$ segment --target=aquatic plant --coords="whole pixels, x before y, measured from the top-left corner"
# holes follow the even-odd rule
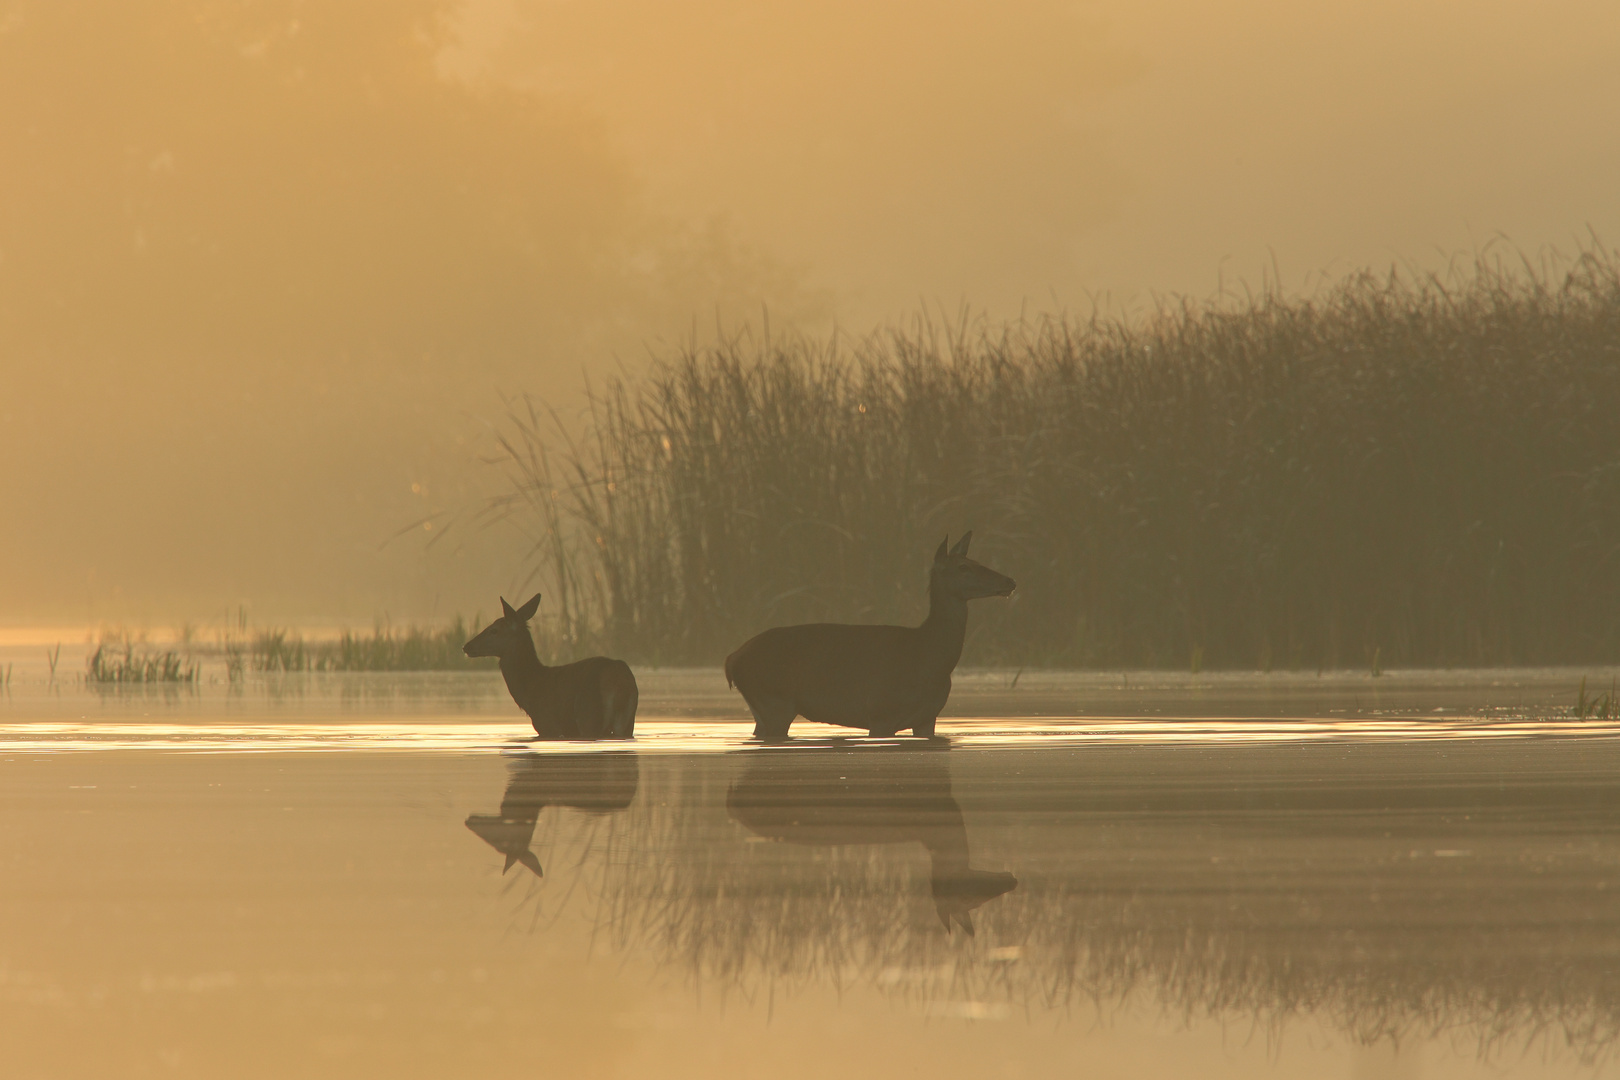
[[[147,684],[195,684],[198,680],[198,667],[196,663],[172,651],[136,654],[132,644],[125,642],[120,653],[116,644],[103,641],[87,660],[85,678],[86,684],[99,685]]]
[[[1620,655],[1620,575],[1613,574],[1620,496],[1620,262],[1595,247],[1568,264],[1516,265],[1489,252],[1452,278],[1360,273],[1305,298],[1261,292],[1236,303],[1169,303],[1140,318],[1054,316],[1006,325],[918,321],[859,340],[743,332],[712,346],[688,346],[656,360],[643,378],[616,377],[596,387],[579,425],[526,398],[513,401],[499,446],[510,489],[487,506],[483,521],[518,524],[532,540],[535,580],[546,590],[550,639],[644,661],[713,664],[762,627],[800,622],[917,620],[926,553],[945,535],[972,526],[977,551],[1021,583],[1020,596],[974,622],[963,662],[1085,667],[1317,668],[1616,662]]]
[[[233,640],[228,640],[223,644],[222,651],[226,667],[228,683],[239,683],[244,680],[247,667],[247,654],[242,644]]]
[[[255,634],[248,653],[251,657],[254,670],[265,672],[284,672],[309,670],[310,664],[302,637],[285,630],[262,630]]]
[[[1580,683],[1575,711],[1576,718],[1583,721],[1590,720],[1614,721],[1620,718],[1620,685],[1612,680],[1610,691],[1599,696],[1589,696],[1587,690],[1587,678],[1583,676]]]
[[[379,623],[368,636],[345,631],[335,640],[306,640],[302,635],[283,629],[257,631],[245,646],[237,645],[234,654],[227,643],[227,667],[237,679],[244,665],[261,672],[381,672],[474,670],[495,666],[489,659],[470,660],[462,651],[462,645],[479,631],[477,619],[470,626],[458,615],[450,623],[434,629],[411,625],[399,630]]]

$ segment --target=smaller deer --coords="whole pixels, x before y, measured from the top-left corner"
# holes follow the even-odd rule
[[[967,557],[971,535],[968,531],[949,549],[943,540],[934,556],[929,583],[930,613],[920,626],[813,624],[768,629],[743,644],[724,661],[727,683],[740,691],[756,720],[754,737],[763,741],[783,741],[796,715],[818,722],[865,729],[873,736],[890,736],[909,728],[916,736],[933,737],[937,717],[949,697],[952,673],[963,650],[969,599],[1011,595],[1015,581]]]
[[[598,656],[551,668],[539,660],[527,623],[538,609],[541,597],[539,593],[517,610],[501,598],[503,615],[464,645],[464,652],[470,657],[496,656],[511,697],[529,716],[540,739],[571,740],[627,739],[633,737],[634,720],[639,698],[638,686],[625,661]]]

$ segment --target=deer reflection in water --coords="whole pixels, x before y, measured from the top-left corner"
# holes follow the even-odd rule
[[[543,868],[530,847],[540,812],[547,806],[569,807],[600,815],[625,810],[634,800],[639,784],[638,756],[630,751],[580,754],[526,754],[509,759],[510,776],[498,814],[472,814],[464,822],[468,828],[506,858],[503,874],[518,862],[542,878]]]
[[[1533,1045],[1583,1061],[1612,1060],[1620,1047],[1620,914],[1620,743],[1583,741],[1577,770],[1570,747],[1554,740],[1420,748],[1397,742],[1296,747],[1237,745],[1191,753],[1183,746],[1076,752],[876,744],[860,739],[752,747],[729,754],[535,754],[513,761],[513,782],[501,814],[470,818],[467,825],[513,862],[524,861],[542,804],[624,813],[550,813],[540,824],[572,853],[548,913],[572,900],[615,952],[686,973],[696,985],[746,997],[865,985],[922,1008],[963,1000],[1041,1014],[1090,1016],[1134,1002],[1278,1035],[1295,1021],[1321,1022],[1361,1044],[1444,1032],[1485,1052],[1518,1054]],[[972,869],[968,848],[982,836],[981,860],[1014,868],[1020,877]],[[521,894],[514,916],[532,906],[537,927],[542,888]],[[964,923],[978,923],[976,939],[938,929]],[[607,773],[641,767],[627,786]]]
[[[833,846],[920,843],[930,856],[930,888],[936,912],[948,931],[955,926],[974,934],[971,911],[1017,887],[1017,879],[1009,872],[972,869],[963,812],[953,795],[948,761],[944,750],[916,750],[835,740],[829,745],[748,751],[746,764],[727,794],[726,807],[731,818],[758,836],[802,845]]]

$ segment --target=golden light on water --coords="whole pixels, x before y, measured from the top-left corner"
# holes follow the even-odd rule
[[[1140,717],[1051,717],[1019,720],[958,718],[948,721],[950,746],[976,750],[1097,749],[1136,746],[1198,746],[1543,739],[1566,736],[1601,739],[1620,735],[1620,724],[1536,719],[1322,719],[1146,720]],[[11,753],[142,750],[191,753],[376,751],[536,753],[540,754],[625,753],[625,745],[613,743],[547,743],[515,736],[512,722],[480,723],[449,715],[415,722],[243,722],[227,719],[185,723],[20,722],[8,724],[0,738],[0,751]],[[748,722],[685,721],[638,717],[634,750],[640,755],[738,752],[804,753],[833,747],[849,751],[881,746],[926,746],[920,739],[850,738],[834,728],[802,722],[796,745],[762,748],[747,738]]]
[[[1604,541],[1615,532],[1611,379],[1620,243],[1620,5],[1378,0],[1356,5],[1144,0],[747,4],[729,0],[0,0],[0,920],[0,1074],[210,1076],[826,1076],[1601,1076],[1620,1045],[1620,728]],[[870,738],[800,720],[791,746],[761,745],[726,672],[720,643],[790,621],[884,621],[922,611],[927,551],[970,528],[1019,599],[976,612],[934,741]],[[635,741],[542,744],[489,661],[461,647],[506,601],[542,593],[536,661],[605,650],[637,665]],[[908,385],[906,358],[1048,312],[1070,315],[1006,366],[991,336]],[[624,389],[655,357],[726,339],[700,370]],[[1181,294],[1259,316],[1237,335],[1220,307],[1149,325],[1143,317]],[[958,422],[1017,384],[980,435]],[[1175,453],[1109,456],[1168,430]],[[587,387],[626,424],[587,424]],[[1566,280],[1554,249],[1598,253]],[[1172,392],[1208,370],[1215,397]],[[570,459],[566,439],[617,450]]]

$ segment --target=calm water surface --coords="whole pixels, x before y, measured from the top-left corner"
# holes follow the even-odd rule
[[[806,723],[791,747],[751,747],[740,708],[716,672],[649,673],[633,749],[525,743],[523,721],[494,675],[300,677],[175,692],[100,694],[22,667],[0,699],[0,1033],[5,1076],[391,1076],[1583,1077],[1620,1075],[1620,731],[1567,716],[1580,672],[1190,677],[977,674],[960,681],[944,743],[855,739]]]

